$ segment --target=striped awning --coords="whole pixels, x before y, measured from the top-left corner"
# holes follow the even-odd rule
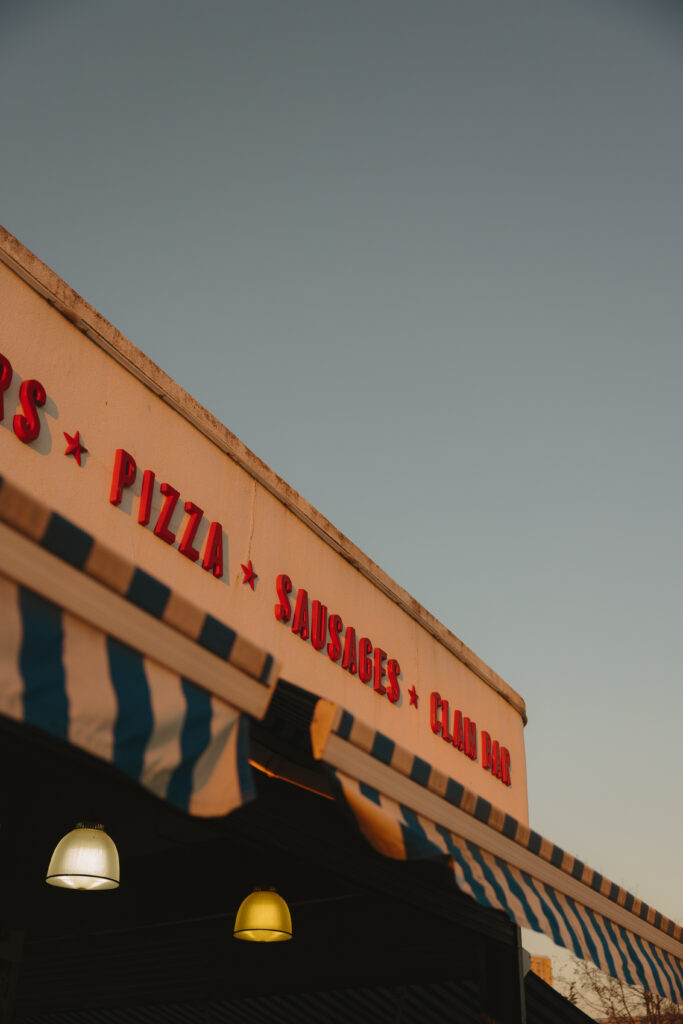
[[[520,926],[542,932],[580,958],[591,960],[604,972],[629,984],[640,986],[678,1004],[683,1003],[683,929],[641,901],[515,819],[335,705],[320,700],[311,727],[314,755],[329,765],[341,799],[370,843],[382,854],[399,859],[448,855],[458,888],[485,907],[503,910]]]
[[[115,766],[159,797],[197,816],[224,815],[255,796],[248,756],[248,715],[264,716],[279,672],[273,658],[218,620],[198,608],[8,482],[0,479],[0,714],[38,728]]]

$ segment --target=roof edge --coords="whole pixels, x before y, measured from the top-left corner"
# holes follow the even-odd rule
[[[319,537],[453,654],[520,714],[523,723],[528,722],[524,699],[492,669],[306,500],[271,469],[216,418],[140,350],[6,229],[0,224],[0,260],[93,342],[184,418],[281,502]]]

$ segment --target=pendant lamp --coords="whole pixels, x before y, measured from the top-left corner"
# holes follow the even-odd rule
[[[241,903],[237,913],[234,929],[234,937],[243,940],[265,942],[285,941],[292,938],[292,927],[290,911],[284,899],[273,889],[266,890],[257,888]]]
[[[120,873],[118,852],[114,843],[104,830],[101,824],[78,823],[75,828],[64,836],[57,845],[51,858],[46,877],[47,884],[58,887],[81,890],[101,890],[117,888],[119,884]]]

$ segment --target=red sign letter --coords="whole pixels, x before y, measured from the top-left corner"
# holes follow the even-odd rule
[[[388,684],[387,691],[387,697],[391,703],[396,703],[400,697],[400,688],[398,680],[401,672],[400,665],[396,659],[391,659],[387,665]]]
[[[356,636],[354,627],[350,626],[346,628],[342,663],[342,667],[351,673],[355,675],[357,670]]]
[[[145,470],[143,474],[143,478],[141,494],[138,512],[138,522],[143,525],[147,525],[150,518],[151,506],[155,477],[154,471],[149,470]]]
[[[199,557],[199,551],[192,546],[200,523],[203,516],[203,511],[191,501],[185,502],[185,511],[189,517],[188,522],[179,546],[179,551],[193,562],[197,561]]]
[[[386,693],[386,688],[381,681],[386,675],[384,664],[387,656],[385,652],[380,647],[375,647],[374,652],[374,690],[381,694]]]
[[[202,568],[208,571],[212,571],[214,576],[218,578],[223,575],[223,559],[222,526],[220,522],[212,522],[209,529],[202,564]]]
[[[302,589],[298,591],[292,626],[292,632],[296,633],[304,640],[308,639],[310,633],[309,624],[309,611],[307,590]]]
[[[40,420],[37,413],[36,407],[42,407],[46,401],[46,393],[42,384],[38,380],[31,379],[23,381],[20,388],[20,401],[25,415],[15,414],[13,422],[13,427],[16,435],[24,444],[36,440],[40,432]]]
[[[477,741],[476,724],[467,717],[464,717],[464,753],[475,761],[477,757]]]
[[[4,393],[9,387],[11,383],[13,372],[12,367],[9,361],[4,355],[0,354],[0,420],[4,419],[4,403],[3,401]]]
[[[442,700],[442,737],[446,742],[453,743],[453,737],[449,730],[449,704],[447,700]]]
[[[311,640],[313,647],[317,650],[321,650],[325,646],[327,623],[327,606],[314,599],[312,605],[311,636]]]
[[[440,734],[442,730],[442,726],[438,716],[438,712],[442,703],[440,695],[436,692],[432,692],[430,699],[430,719],[432,731],[436,734]]]
[[[343,628],[343,623],[341,617],[335,613],[329,616],[329,624],[330,642],[327,648],[329,658],[334,662],[338,661],[341,656],[342,648],[340,638],[340,634]]]
[[[509,750],[505,747],[501,747],[502,773],[502,781],[507,786],[511,786],[510,757]]]
[[[274,606],[275,618],[285,623],[289,621],[291,614],[291,606],[287,595],[292,592],[292,583],[290,578],[286,574],[281,574],[277,576],[276,587],[279,603]]]
[[[500,755],[500,746],[498,741],[494,740],[492,745],[491,764],[491,771],[494,776],[501,779],[502,771],[502,767]]]
[[[372,676],[372,663],[370,657],[372,650],[372,642],[366,637],[362,637],[359,642],[359,662],[358,669],[359,679],[364,683],[369,682]],[[385,692],[383,686],[381,692]]]
[[[122,449],[118,449],[116,453],[113,475],[110,492],[110,502],[115,505],[119,505],[122,499],[123,488],[132,485],[135,480],[137,469],[135,461],[132,456]]]
[[[463,717],[460,710],[456,710],[454,720],[454,724],[453,745],[459,750],[463,751],[465,742],[464,737]]]
[[[491,767],[491,738],[489,733],[485,729],[482,733],[482,768],[488,771]]]
[[[160,514],[154,529],[154,534],[169,544],[173,544],[175,540],[175,534],[168,529],[168,525],[172,517],[176,505],[179,498],[179,492],[169,484],[164,482],[160,489],[165,498]]]

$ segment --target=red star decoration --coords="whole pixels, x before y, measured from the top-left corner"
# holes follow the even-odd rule
[[[409,706],[413,706],[418,707],[418,695],[413,685],[408,691],[409,696],[410,700]]]
[[[63,432],[67,442],[67,450],[63,453],[67,456],[73,454],[79,467],[82,465],[81,458],[82,454],[88,453],[88,449],[81,443],[79,431],[76,431],[75,435],[72,436],[65,432]]]
[[[254,570],[251,559],[247,564],[240,564],[244,574],[243,584],[248,584],[254,592],[255,581],[258,577]]]

